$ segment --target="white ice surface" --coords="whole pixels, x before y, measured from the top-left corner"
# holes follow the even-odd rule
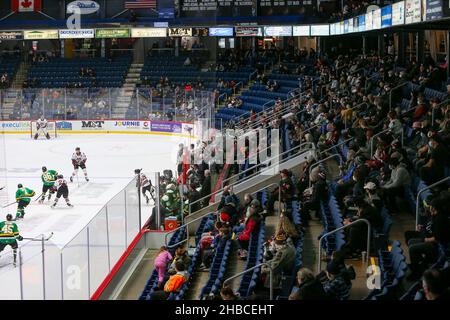
[[[133,134],[129,135],[115,134],[62,135],[56,139],[32,141],[28,135],[0,135],[0,187],[7,186],[0,193],[0,206],[14,202],[18,182],[36,191],[36,196],[41,194],[42,185],[40,177],[42,166],[56,170],[68,180],[73,171],[71,156],[77,146],[88,156],[87,167],[90,182],[85,182],[82,170],[79,170],[79,187],[76,179],[69,186],[69,197],[75,208],[68,208],[61,197],[56,209],[51,210],[50,205],[53,201],[40,204],[33,202],[26,208],[25,218],[17,223],[22,236],[32,238],[44,233],[49,234],[53,232],[52,242],[60,248],[66,244],[83,229],[105,204],[124,188],[132,180],[135,168],[141,168],[147,173],[161,171],[168,168],[175,170],[174,156],[180,142],[187,142],[185,138],[165,136]],[[5,268],[9,268],[10,257],[7,248],[0,256],[0,279]],[[0,210],[0,219],[4,219],[7,213],[15,214],[17,205]],[[145,205],[142,214],[142,224],[150,217],[151,208]],[[19,245],[25,245],[25,240]]]

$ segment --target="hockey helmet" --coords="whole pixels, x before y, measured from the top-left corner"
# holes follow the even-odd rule
[[[141,169],[135,169],[134,172],[135,174],[139,174],[141,171]]]
[[[12,221],[13,220],[13,216],[11,214],[7,214],[6,216],[6,220],[8,221]]]
[[[173,190],[173,192],[176,188],[175,184],[171,183],[167,185],[166,189],[171,190]]]
[[[58,179],[62,179],[65,177],[61,174],[60,174],[58,175],[57,176]]]
[[[46,166],[43,166],[42,169],[43,172],[46,172],[47,170]]]
[[[19,190],[21,188],[23,188],[23,186],[20,182],[18,185]]]

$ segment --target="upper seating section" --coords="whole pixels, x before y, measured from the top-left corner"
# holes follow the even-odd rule
[[[18,67],[20,63],[20,58],[21,57],[16,54],[14,54],[4,53],[0,55],[0,88],[6,88],[10,86]]]
[[[38,62],[30,67],[27,78],[30,85],[34,87],[48,88],[75,87],[121,87],[126,76],[132,60],[132,55],[123,55],[112,59],[100,58],[78,59],[53,58],[48,61]],[[82,75],[82,68],[92,70],[91,74]]]

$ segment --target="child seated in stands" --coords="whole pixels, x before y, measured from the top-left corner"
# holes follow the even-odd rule
[[[180,291],[184,283],[187,281],[188,277],[185,264],[181,261],[177,261],[175,264],[175,269],[176,273],[170,276],[170,277],[164,286],[164,291],[166,295],[170,295],[170,293],[176,293]]]
[[[248,218],[247,215],[244,223],[245,225],[243,232],[238,236],[238,240],[240,248],[238,253],[241,260],[246,260],[248,251],[249,242],[252,236],[256,234],[259,230],[260,225],[261,221],[259,201],[255,199],[252,202],[250,207],[248,211]]]

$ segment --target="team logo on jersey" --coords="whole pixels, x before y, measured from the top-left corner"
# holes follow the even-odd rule
[[[105,121],[82,121],[82,128],[97,129],[102,129],[104,124],[105,124]]]

